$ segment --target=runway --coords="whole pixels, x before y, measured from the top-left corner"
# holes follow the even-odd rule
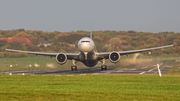
[[[137,66],[139,67],[130,66],[125,68],[123,67],[119,67],[116,65],[111,65],[113,64],[109,65],[108,66],[108,70],[104,70],[102,71],[100,67],[100,65],[95,66],[95,67],[79,69],[76,71],[71,71],[70,69],[68,70],[57,70],[45,71],[41,70],[43,71],[38,70],[28,71],[14,71],[4,72],[3,74],[14,74],[23,75],[21,74],[26,75],[64,75],[81,74],[140,74],[138,75],[147,74],[158,74],[158,71],[157,64],[153,64],[145,66]],[[171,66],[172,62],[173,61],[161,61],[163,62],[159,63],[160,66],[159,67],[162,74],[166,74]],[[0,73],[2,74],[2,72]]]

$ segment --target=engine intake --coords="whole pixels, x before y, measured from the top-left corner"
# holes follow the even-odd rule
[[[117,63],[120,59],[120,54],[116,52],[113,52],[109,54],[109,60],[113,63]]]
[[[67,56],[63,53],[58,54],[56,56],[56,60],[58,64],[62,65],[66,63],[67,61]]]

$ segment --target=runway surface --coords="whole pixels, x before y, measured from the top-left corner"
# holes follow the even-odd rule
[[[121,67],[116,66],[118,65],[114,65],[110,64],[112,65],[108,65],[108,70],[104,70],[102,71],[100,67],[100,65],[95,66],[95,67],[79,69],[76,71],[71,71],[69,67],[69,70],[59,70],[43,71],[44,70],[40,71],[36,70],[30,71],[14,71],[4,72],[3,74],[11,74],[28,75],[26,74],[30,75],[34,75],[32,74],[39,75],[64,75],[69,74],[67,75],[76,74],[141,74],[139,75],[146,74],[158,74],[158,71],[157,64],[153,64],[145,66],[141,66],[137,67],[131,66],[127,68]],[[166,74],[171,66],[172,62],[173,61],[161,61],[163,62],[159,63],[159,67],[162,74]],[[2,71],[1,73],[2,75]]]

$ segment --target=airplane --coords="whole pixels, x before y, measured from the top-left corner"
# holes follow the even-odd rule
[[[97,65],[98,61],[100,61],[102,63],[101,68],[101,70],[107,70],[107,65],[105,65],[105,59],[109,59],[112,63],[116,63],[119,62],[122,55],[126,55],[135,53],[139,53],[156,49],[166,48],[167,47],[171,47],[175,45],[171,44],[173,45],[169,45],[158,47],[149,48],[136,50],[125,51],[121,51],[103,52],[97,52],[95,44],[92,38],[92,33],[91,31],[90,37],[85,37],[81,38],[78,42],[78,47],[79,53],[52,53],[40,52],[26,51],[10,49],[4,49],[7,51],[16,52],[20,52],[37,55],[41,55],[46,56],[55,57],[58,64],[62,65],[66,63],[68,59],[69,60],[72,60],[72,64],[74,64],[71,67],[72,72],[73,70],[77,71],[77,67],[76,64],[78,61],[82,62],[85,66],[89,67],[93,67],[93,66]]]

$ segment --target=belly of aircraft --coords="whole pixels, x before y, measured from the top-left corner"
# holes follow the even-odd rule
[[[81,62],[88,67],[92,67],[96,65],[98,62],[97,60],[82,60]]]
[[[82,51],[80,54],[79,60],[85,65],[88,67],[92,67],[96,65],[98,62],[96,58],[93,57],[95,57],[95,53],[93,50],[92,52],[88,52],[87,56],[87,60],[85,57],[85,55]]]

